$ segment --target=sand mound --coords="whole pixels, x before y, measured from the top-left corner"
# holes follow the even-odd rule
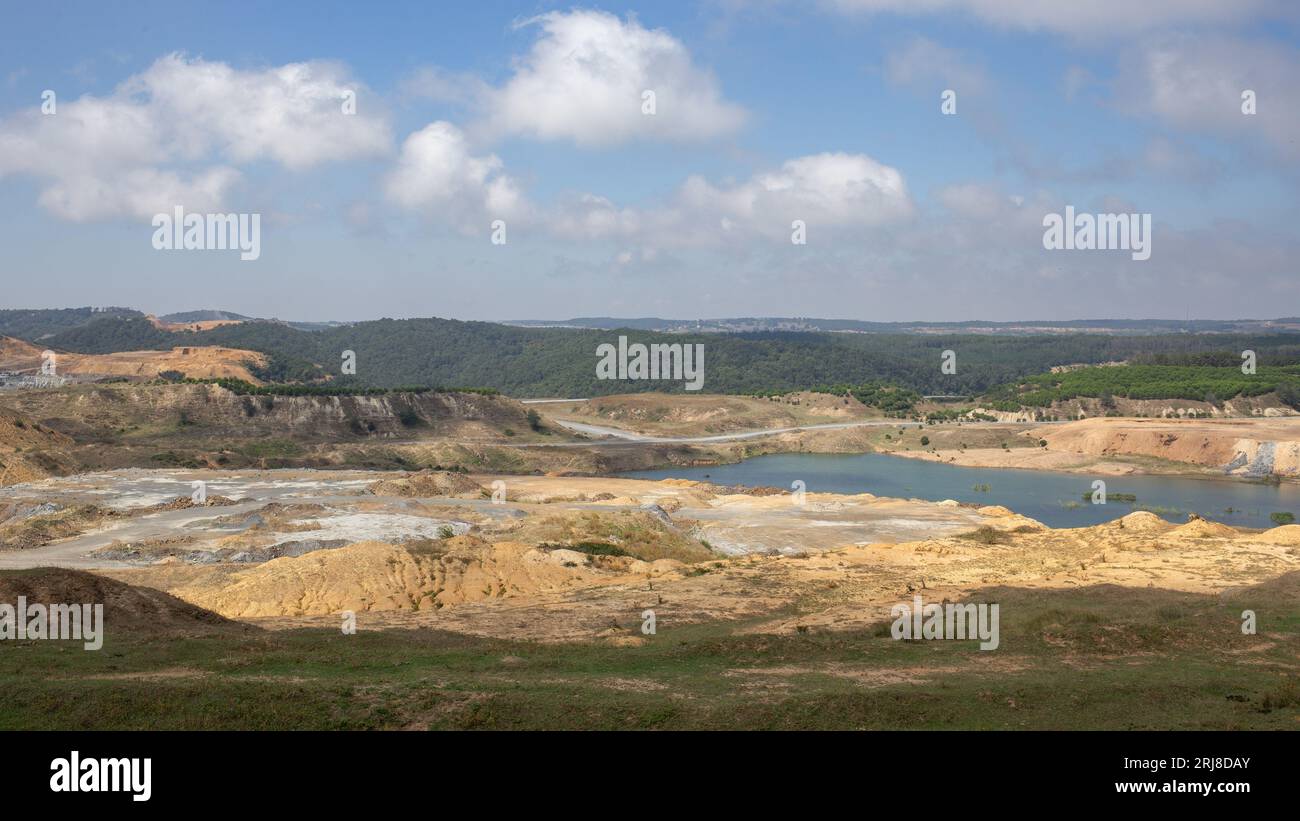
[[[623,557],[594,557],[572,550],[543,550],[518,542],[485,543],[475,537],[463,536],[437,542],[425,548],[411,549],[380,542],[365,542],[291,558],[280,558],[232,575],[211,574],[175,590],[176,596],[233,617],[320,615],[378,610],[434,610],[467,602],[551,592],[650,573],[674,571],[680,565],[662,566]]]
[[[26,571],[0,571],[0,602],[15,605],[19,596],[24,596],[29,604],[103,604],[106,635],[112,636],[119,631],[133,636],[174,637],[252,630],[251,626],[238,623],[160,591],[145,587],[138,587],[83,571],[58,568],[40,568]]]
[[[1037,520],[1031,518],[1023,515],[1013,513],[1012,515],[1003,518],[998,522],[997,526],[1003,529],[1008,529],[1014,532],[1023,532],[1027,530],[1034,530],[1045,531],[1050,529],[1047,526]]]
[[[1004,506],[996,505],[991,505],[978,508],[977,512],[982,515],[992,517],[1007,517],[1017,515],[1012,511]]]
[[[1178,526],[1169,532],[1169,535],[1184,538],[1234,538],[1238,535],[1236,530],[1228,526],[1200,518],[1196,518],[1183,525]]]
[[[52,430],[26,417],[5,409],[0,409],[0,486],[38,480],[64,472],[70,465],[65,451],[73,444],[72,438]],[[0,338],[0,349],[4,339]]]
[[[1272,528],[1259,534],[1247,534],[1241,539],[1270,544],[1291,546],[1300,544],[1300,524],[1291,524]]]
[[[1138,533],[1162,533],[1171,529],[1175,526],[1149,511],[1136,511],[1122,517],[1113,523],[1127,531]]]
[[[119,515],[114,511],[91,505],[75,505],[66,507],[46,503],[29,507],[19,504],[0,505],[0,550],[20,550],[39,547],[62,538],[77,535],[105,519]]]
[[[62,375],[117,376],[156,378],[162,373],[176,371],[192,378],[233,378],[261,384],[249,369],[250,365],[263,367],[268,363],[265,354],[250,350],[210,346],[180,346],[167,350],[126,351],[104,354],[83,354],[67,352],[56,352],[57,371]],[[0,370],[36,372],[44,361],[42,348],[13,338],[0,337]]]
[[[463,474],[453,472],[428,470],[395,479],[381,480],[371,485],[369,489],[373,495],[384,496],[419,497],[472,497],[477,498],[487,493],[486,489]]]

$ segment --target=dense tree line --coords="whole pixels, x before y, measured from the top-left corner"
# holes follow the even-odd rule
[[[841,384],[814,388],[818,392],[836,395],[850,395],[865,405],[878,408],[888,415],[902,417],[909,416],[914,412],[916,404],[922,401],[922,396],[913,390],[882,382],[877,381],[858,385],[849,385]]]
[[[704,392],[746,394],[813,389],[822,386],[856,387],[866,394],[891,386],[922,394],[980,395],[1000,385],[1013,385],[1060,365],[1178,356],[1213,355],[1253,348],[1263,363],[1294,364],[1300,335],[1153,335],[1061,334],[1033,336],[766,332],[727,334],[662,334],[632,330],[613,331],[561,328],[538,329],[440,319],[378,320],[308,332],[267,320],[224,326],[201,332],[164,332],[143,319],[105,319],[58,334],[46,343],[57,349],[93,353],[190,345],[221,345],[265,352],[270,362],[257,376],[273,381],[308,382],[330,376],[339,381],[343,351],[356,353],[357,373],[345,381],[367,387],[393,388],[405,385],[475,385],[493,388],[513,396],[592,396],[643,391],[683,391],[683,382],[639,380],[601,380],[596,378],[597,347],[625,335],[630,342],[704,345]],[[946,349],[956,352],[956,374],[941,373],[941,356]],[[1232,397],[1231,386],[1215,380],[1205,387],[1223,398]],[[878,401],[906,401],[907,397],[872,396]],[[1050,390],[1052,383],[1036,383],[1029,390]]]
[[[0,334],[33,342],[37,342],[56,334],[62,333],[98,320],[113,318],[144,317],[139,311],[127,308],[108,308],[98,309],[85,307],[62,309],[0,309]]]
[[[1259,366],[1254,374],[1244,374],[1239,365],[1226,367],[1207,365],[1133,365],[1084,368],[1058,374],[1041,374],[990,391],[987,397],[1000,409],[1011,409],[1022,405],[1044,407],[1056,402],[1079,398],[1098,398],[1104,406],[1113,407],[1113,397],[1136,399],[1179,399],[1215,402],[1240,396],[1251,397],[1278,391],[1283,401],[1291,400],[1300,384],[1300,365]]]
[[[185,378],[177,380],[164,380],[186,384],[214,384],[241,396],[365,396],[393,394],[456,393],[473,393],[490,396],[500,394],[494,388],[456,387],[402,386],[390,388],[335,382],[323,384],[278,384],[256,385],[241,379],[199,379]]]

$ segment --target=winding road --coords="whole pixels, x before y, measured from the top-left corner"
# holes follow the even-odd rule
[[[636,444],[689,444],[726,442],[744,440],[785,433],[820,430],[847,429],[862,427],[925,427],[917,422],[892,419],[820,424],[772,428],[726,434],[688,437],[660,437],[636,433],[623,429],[577,422],[552,417],[552,420],[561,426],[576,433],[592,436],[610,437],[608,439],[558,443],[520,443],[515,447],[585,447]],[[962,423],[973,426],[1026,425],[1022,422],[983,422],[971,421]],[[1062,422],[1037,422],[1033,425],[1062,424]]]

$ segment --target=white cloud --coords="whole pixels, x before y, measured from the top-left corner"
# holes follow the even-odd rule
[[[975,64],[956,51],[923,37],[915,37],[906,45],[891,52],[885,61],[885,76],[892,84],[916,88],[926,86],[941,89],[951,88],[960,94],[980,94],[987,90],[989,83],[987,75],[981,66]]]
[[[401,207],[421,212],[431,219],[444,221],[462,232],[485,231],[492,219],[510,220],[527,216],[528,205],[514,180],[503,172],[503,162],[495,155],[473,156],[463,131],[450,123],[438,120],[404,140],[397,164],[385,180],[385,191],[389,199]]]
[[[56,178],[42,190],[38,198],[39,204],[48,211],[70,221],[83,222],[110,216],[127,215],[147,218],[181,204],[188,212],[207,213],[219,211],[228,193],[241,178],[239,172],[227,167],[211,168],[188,176],[148,167],[139,167],[107,172],[103,175]]]
[[[1038,0],[824,0],[826,5],[838,11],[857,14],[964,14],[994,25],[1031,30],[1044,30],[1073,35],[1111,35],[1152,29],[1164,26],[1183,26],[1201,24],[1239,24],[1252,19],[1295,16],[1295,9],[1284,0],[1141,0],[1092,0],[1085,2]]]
[[[690,179],[684,189],[684,198],[697,208],[706,208],[758,231],[769,230],[770,225],[779,225],[778,233],[788,233],[790,220],[803,219],[808,223],[834,227],[877,225],[908,216],[912,213],[912,204],[900,171],[860,154],[824,153],[788,160],[779,170],[759,174],[749,182],[729,188],[717,188],[697,177]]]
[[[304,169],[324,162],[384,153],[392,142],[386,123],[378,116],[376,99],[349,79],[342,66],[329,62],[295,63],[257,71],[236,70],[223,63],[189,59],[173,54],[154,63],[146,72],[125,82],[124,89],[130,95],[145,94],[156,117],[170,122],[170,137],[192,156],[216,150],[238,163],[268,158],[292,169]],[[345,94],[350,91],[356,95],[356,115],[343,113]]]
[[[517,60],[514,75],[502,86],[480,95],[486,118],[480,126],[490,135],[521,135],[544,140],[569,140],[584,146],[610,145],[638,139],[685,141],[709,139],[732,133],[741,126],[747,115],[740,106],[724,100],[714,74],[695,65],[685,45],[663,29],[647,30],[631,17],[626,21],[606,12],[577,10],[567,13],[553,12],[524,21],[520,26],[538,26],[540,33],[528,54]],[[642,113],[644,91],[654,91],[655,114]],[[440,92],[447,95],[445,83],[438,83]]]
[[[194,211],[218,208],[240,176],[232,166],[266,159],[298,171],[324,162],[385,153],[392,144],[387,120],[363,88],[334,63],[297,63],[261,70],[236,70],[225,64],[171,54],[119,85],[110,96],[59,100],[55,114],[45,115],[33,107],[0,121],[0,176],[23,173],[43,181],[39,204],[63,219],[82,221],[119,217],[148,217],[180,205]],[[350,89],[357,94],[356,115],[343,114],[344,93]]]
[[[559,235],[580,238],[631,238],[653,247],[726,246],[757,238],[788,243],[793,220],[804,220],[810,237],[827,238],[845,231],[890,224],[910,217],[915,209],[900,171],[860,154],[824,153],[791,159],[777,169],[760,173],[741,183],[717,185],[697,175],[687,179],[667,205],[640,210],[618,207],[606,199],[586,194],[566,202],[549,224]]]
[[[1126,108],[1136,114],[1152,114],[1171,126],[1204,133],[1261,139],[1292,159],[1300,156],[1295,134],[1300,131],[1300,51],[1272,42],[1213,35],[1180,34],[1162,37],[1136,48],[1124,58],[1117,91]],[[1256,115],[1242,113],[1242,92],[1248,89],[1256,92]]]

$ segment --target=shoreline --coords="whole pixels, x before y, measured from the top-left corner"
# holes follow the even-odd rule
[[[756,456],[780,453],[880,454],[959,467],[1034,471],[1102,476],[1145,476],[1194,479],[1268,485],[1300,485],[1300,473],[1245,474],[1225,472],[1224,467],[1165,458],[1140,452],[1107,455],[1038,447],[1014,446],[1008,449],[989,445],[971,448],[941,447],[924,450],[887,447],[871,434],[870,427],[842,431],[811,430],[790,434],[778,434],[746,442],[746,447],[691,447],[684,450],[705,458],[687,466],[666,457],[650,469],[703,466],[708,463],[734,464]],[[1229,445],[1204,439],[1195,440],[1201,449],[1216,445],[1219,450],[1236,450],[1243,445],[1296,448],[1294,441],[1266,439],[1261,442],[1247,439],[1248,431],[1215,431],[1214,435],[1238,435]],[[916,428],[904,422],[908,430],[931,438],[968,440],[953,427],[947,426]],[[1029,434],[1038,439],[1042,425],[1026,424],[1014,429],[1006,441],[1022,441],[1018,438]],[[1149,421],[1138,418],[1119,418],[1104,425],[1131,425]],[[1068,429],[1058,423],[1042,435],[1049,439]],[[1172,426],[1166,434],[1178,437],[1187,430]],[[1244,417],[1227,421],[1237,424],[1254,420]],[[1120,430],[1121,441],[1127,433]]]
[[[1109,460],[1093,464],[1099,469],[1090,469],[1086,466],[1062,467],[951,462],[928,457],[919,453],[888,451],[872,451],[884,455],[921,461],[927,461],[955,467],[976,469],[1013,470],[1076,474],[1096,474],[1104,476],[1135,476],[1192,479],[1241,484],[1272,485],[1286,484],[1300,485],[1300,476],[1295,477],[1272,474],[1277,479],[1217,472],[1208,468],[1201,471],[1172,469],[1168,470],[1152,470],[1144,466],[1119,460]],[[1122,471],[1106,471],[1105,467],[1124,467],[1133,469]]]

